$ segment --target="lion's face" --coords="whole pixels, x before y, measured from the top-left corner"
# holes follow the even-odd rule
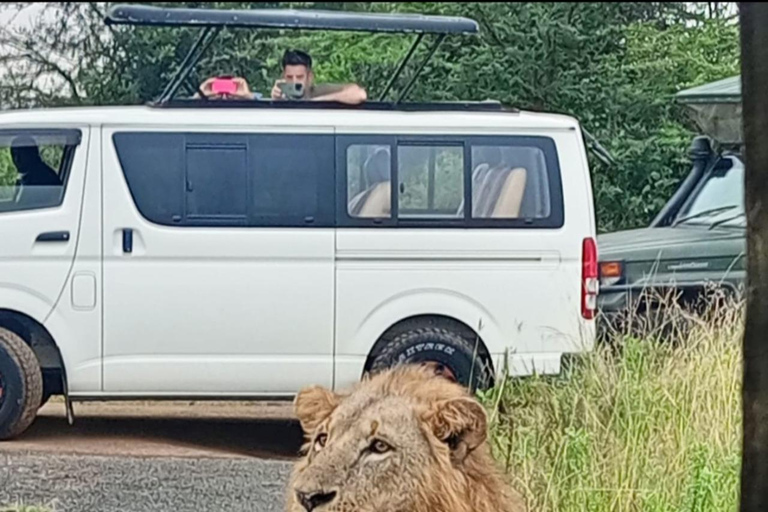
[[[298,501],[308,510],[369,510],[374,511],[401,510],[406,507],[414,482],[422,477],[421,472],[429,460],[429,445],[420,428],[420,423],[413,410],[402,397],[385,400],[361,411],[355,411],[345,403],[317,428],[309,444],[305,470],[300,473],[295,486]]]
[[[399,371],[399,375],[413,384],[411,390],[398,392],[383,384],[389,375],[378,376],[363,384],[350,395],[342,396],[317,387],[303,391],[296,399],[297,413],[307,436],[306,454],[296,467],[290,488],[289,511],[398,511],[415,509],[414,504],[422,498],[432,476],[458,470],[453,466],[485,439],[485,413],[479,405],[464,395],[458,386],[420,370],[408,372]],[[447,386],[450,393],[438,393]]]

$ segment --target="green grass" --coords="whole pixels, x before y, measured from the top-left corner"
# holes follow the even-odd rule
[[[651,333],[639,338],[617,334],[612,341],[613,349],[601,346],[566,369],[561,376],[506,380],[482,397],[490,410],[492,442],[495,454],[509,473],[512,485],[524,494],[532,511],[546,512],[598,512],[737,511],[741,454],[741,364],[742,308],[738,305],[711,311],[708,321],[697,324],[690,333],[674,335],[674,344]]]
[[[16,505],[11,506],[7,505],[0,505],[0,512],[53,512],[53,510],[45,507],[34,506]]]

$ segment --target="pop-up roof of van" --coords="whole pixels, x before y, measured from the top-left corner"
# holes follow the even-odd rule
[[[399,94],[394,104],[399,105],[410,91],[418,76],[447,35],[476,34],[480,31],[478,23],[468,18],[411,14],[392,14],[356,13],[340,11],[263,9],[241,10],[179,8],[165,8],[141,5],[115,5],[109,9],[104,21],[108,25],[127,25],[169,27],[201,27],[200,35],[189,51],[179,68],[157,101],[157,105],[166,105],[186,81],[191,71],[222,29],[294,29],[416,34],[416,39],[379,97],[379,102],[383,101],[392,89],[418,46],[427,35],[434,35],[434,42],[414,74]],[[220,106],[229,102],[216,102],[216,106]],[[466,108],[470,103],[463,103],[461,108]],[[482,105],[481,109],[487,108],[487,103]],[[207,103],[199,100],[200,105]]]
[[[116,5],[110,9],[106,16],[106,24],[121,24],[163,26],[298,29],[376,32],[448,34],[478,34],[478,25],[475,21],[460,17],[432,16],[413,14],[393,14],[355,13],[339,11],[276,9],[229,10],[213,9],[167,8],[139,5]]]

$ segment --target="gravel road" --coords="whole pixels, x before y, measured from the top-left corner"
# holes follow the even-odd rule
[[[234,458],[222,459],[92,456],[28,453],[0,453],[0,505],[20,503],[50,506],[55,511],[89,512],[93,511],[106,512],[225,511],[229,512],[252,511],[282,511],[285,484],[292,463],[286,461]]]
[[[16,440],[0,443],[0,507],[17,504],[46,506],[56,512],[156,512],[189,511],[201,512],[280,511],[283,507],[285,484],[301,442],[301,429],[291,415],[289,404],[183,403],[100,403],[76,404],[76,420],[73,426],[67,424],[62,403],[54,401],[42,408],[33,426]]]

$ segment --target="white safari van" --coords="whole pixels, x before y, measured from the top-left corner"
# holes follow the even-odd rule
[[[432,362],[448,375],[473,388],[489,386],[506,367],[512,375],[559,372],[562,355],[593,348],[597,261],[593,201],[585,146],[578,122],[570,117],[505,110],[495,103],[411,104],[372,101],[356,107],[310,102],[180,100],[140,106],[32,110],[0,113],[0,438],[14,437],[28,427],[40,405],[52,394],[64,394],[69,400],[149,398],[289,398],[306,385],[345,386],[378,369],[403,362]]]

